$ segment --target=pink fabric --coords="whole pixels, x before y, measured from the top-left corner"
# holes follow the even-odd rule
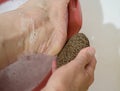
[[[0,0],[0,4],[6,2],[8,0]]]
[[[68,15],[69,13],[68,20],[68,38],[67,36],[68,40],[70,38],[75,34],[79,32],[82,25],[82,17],[80,5],[79,0],[70,0],[69,6],[68,9]]]

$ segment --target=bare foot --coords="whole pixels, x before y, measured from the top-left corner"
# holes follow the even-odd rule
[[[11,60],[16,58],[19,54],[26,53],[42,53],[52,55],[57,55],[62,48],[66,41],[67,33],[67,18],[68,20],[67,12],[67,8],[69,1],[70,0],[30,0],[27,2],[19,8],[17,10],[9,12],[2,14],[0,14],[0,59],[2,63],[0,64],[5,65],[12,62],[11,61]]]
[[[52,55],[56,55],[61,49],[65,43],[67,35],[67,18],[68,20],[67,12],[67,8],[69,1],[70,0],[30,0],[29,2],[24,5],[20,7],[21,13],[23,9],[23,11],[31,23],[32,24],[30,36],[31,35],[33,36],[33,40],[30,41],[32,42],[28,44],[30,45],[27,51],[40,53],[44,53]],[[26,20],[23,20],[23,24],[24,22]]]

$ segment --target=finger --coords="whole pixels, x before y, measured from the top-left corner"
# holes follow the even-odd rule
[[[86,66],[84,71],[85,71],[86,74],[87,72],[87,77],[89,80],[89,85],[90,85],[93,83],[94,79],[94,75],[96,64],[96,60],[95,55],[93,58],[92,56],[90,60],[89,58],[90,61],[88,65]]]
[[[91,58],[89,63],[86,67],[86,70],[90,73],[94,74],[95,69],[97,61],[96,60],[95,56]]]
[[[79,64],[84,67],[82,68],[85,68],[88,64],[89,66],[89,64],[91,60],[95,55],[95,49],[91,47],[88,47],[84,49],[80,51],[80,52],[75,59],[78,63]]]
[[[75,59],[66,65],[65,66],[70,69],[73,68],[71,69],[75,71],[75,72],[80,70],[77,70],[82,68],[83,70],[80,71],[86,71],[86,67],[90,64],[88,63],[91,63],[91,59],[94,57],[95,53],[95,52],[94,48],[88,47],[84,49],[80,51],[80,52]]]

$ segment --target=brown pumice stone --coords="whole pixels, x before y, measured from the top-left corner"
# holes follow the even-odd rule
[[[80,51],[82,49],[86,47],[90,46],[88,38],[82,33],[78,33],[75,35],[70,39],[68,41],[62,50],[58,55],[57,60],[57,68],[61,66],[66,64],[74,59]]]

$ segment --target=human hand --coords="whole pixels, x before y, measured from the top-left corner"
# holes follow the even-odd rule
[[[44,91],[87,91],[87,90],[92,83],[94,79],[94,72],[96,64],[95,54],[95,50],[93,48],[89,47],[84,49],[83,49],[74,60],[60,68],[55,71],[49,80],[47,84],[43,90]]]

